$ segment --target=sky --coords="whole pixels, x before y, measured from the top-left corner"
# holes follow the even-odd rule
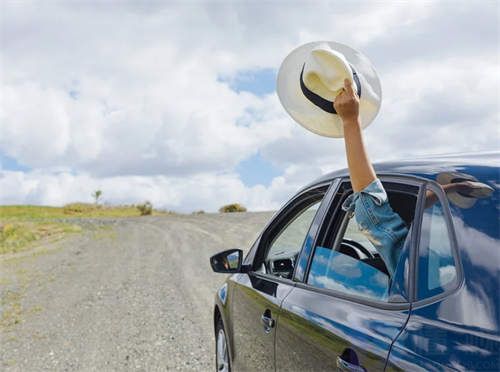
[[[155,207],[184,212],[199,210],[214,211],[226,203],[241,202],[250,210],[275,210],[303,186],[324,174],[347,166],[342,139],[322,138],[298,126],[281,107],[274,86],[280,63],[293,48],[310,41],[329,40],[344,43],[364,53],[373,63],[381,79],[383,98],[381,112],[365,132],[366,146],[373,162],[436,154],[497,150],[499,142],[499,25],[500,4],[496,1],[302,1],[283,2],[277,1],[181,1],[5,1],[0,2],[0,204],[27,204],[60,205],[75,201],[92,202],[91,192],[100,188],[103,201],[110,204],[152,202]]]

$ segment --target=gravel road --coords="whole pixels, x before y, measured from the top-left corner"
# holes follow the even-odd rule
[[[0,258],[0,369],[8,371],[93,371],[126,370],[152,371],[163,370],[192,370],[209,371],[214,369],[214,348],[212,322],[213,297],[225,276],[211,272],[208,259],[213,253],[238,246],[246,251],[270,217],[272,213],[238,213],[184,216],[150,217],[100,221],[91,219],[92,228],[86,227],[85,232],[55,243],[47,244],[26,254]]]

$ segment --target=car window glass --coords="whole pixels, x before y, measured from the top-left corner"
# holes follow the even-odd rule
[[[310,272],[307,283],[317,287],[336,290],[364,297],[368,297],[382,300],[387,298],[389,286],[389,277],[379,270],[357,259],[329,248],[317,246],[315,252]]]
[[[418,276],[418,298],[423,299],[444,292],[448,287],[453,286],[457,279],[457,272],[449,233],[443,208],[439,201],[432,206],[426,209],[423,216],[419,249]]]
[[[343,221],[338,228],[332,227],[333,233],[327,233],[326,238],[319,242],[320,246],[315,247],[306,283],[316,287],[340,291],[352,295],[388,302],[407,302],[407,292],[409,267],[410,233],[407,234],[405,240],[400,242],[400,253],[396,261],[394,273],[391,277],[384,261],[368,236],[369,232],[366,228],[361,230],[355,217],[344,213],[340,216]],[[416,194],[401,193],[395,194],[394,192],[390,195],[398,202],[390,205],[396,211],[403,211],[411,220],[414,214]],[[334,234],[330,239],[329,234]]]
[[[321,200],[316,200],[311,204],[304,208],[293,216],[286,226],[273,241],[270,246],[264,262],[265,266],[265,272],[287,278],[291,278],[296,259],[305,239],[310,226],[319,207]]]
[[[354,218],[350,218],[345,214],[347,225],[342,239],[340,239],[336,251],[330,247],[316,247],[311,264],[307,283],[316,287],[336,290],[350,294],[381,300],[388,299],[390,280],[383,262],[378,255],[374,247],[360,230]]]

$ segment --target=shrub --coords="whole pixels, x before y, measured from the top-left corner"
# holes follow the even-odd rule
[[[151,202],[147,201],[145,203],[137,205],[137,208],[142,216],[147,215],[151,215],[153,210],[153,207]]]
[[[205,214],[205,211],[203,210],[196,210],[198,211],[193,211],[192,214],[195,215]]]
[[[234,203],[226,205],[225,205],[220,208],[219,211],[221,213],[225,213],[242,212],[246,212],[247,210],[244,206],[239,204],[240,203]]]
[[[92,204],[86,203],[69,203],[71,204],[66,204],[63,208],[63,212],[64,214],[75,215],[90,213],[95,210],[100,208],[100,206]]]

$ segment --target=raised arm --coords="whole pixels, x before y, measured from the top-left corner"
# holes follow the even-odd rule
[[[359,98],[354,91],[350,80],[345,79],[344,84],[344,91],[335,98],[334,107],[337,113],[341,118],[343,123],[346,152],[351,182],[354,192],[358,192],[362,190],[377,178],[372,165],[369,160],[364,144],[361,126],[359,116]]]
[[[389,276],[393,276],[396,270],[403,244],[408,233],[408,229],[399,215],[391,209],[386,193],[381,182],[374,182],[377,177],[368,157],[364,144],[361,126],[359,118],[359,99],[353,89],[350,81],[346,79],[344,83],[344,91],[335,98],[334,106],[343,123],[346,152],[351,182],[354,193],[346,199],[342,208],[347,211],[354,211],[354,216],[360,230],[372,243],[386,265]]]

